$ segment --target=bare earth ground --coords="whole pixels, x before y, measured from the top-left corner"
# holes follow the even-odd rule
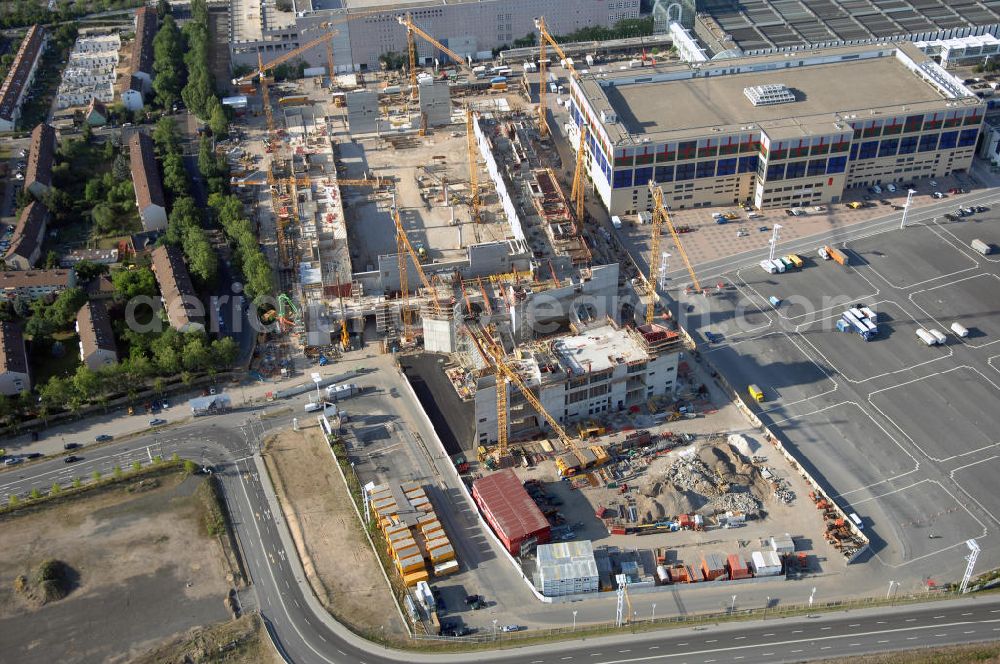
[[[202,479],[175,474],[158,477],[159,487],[132,494],[120,487],[0,521],[0,651],[2,660],[15,662],[123,662],[192,627],[217,623],[231,618],[223,603],[229,589],[224,558],[218,543],[203,534],[198,501],[193,494]],[[78,585],[65,599],[39,607],[28,606],[12,590],[16,575],[28,574],[44,559],[62,559],[79,573]]]
[[[384,631],[385,636],[405,636],[406,632],[373,551],[357,520],[350,496],[336,468],[334,459],[316,424],[298,431],[284,431],[269,442],[264,458],[309,581],[321,602],[337,619],[360,631]]]
[[[130,664],[175,664],[179,662],[211,662],[215,664],[278,664],[283,661],[270,643],[262,623],[256,614],[247,614],[235,620],[203,629],[193,630],[152,651],[132,660]]]

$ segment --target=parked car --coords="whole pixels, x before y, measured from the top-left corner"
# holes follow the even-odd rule
[[[165,425],[168,421],[159,417],[149,421],[149,426],[153,427]]]
[[[932,197],[936,199],[942,199],[946,197],[946,195],[941,192],[937,191],[932,192]]]
[[[71,450],[78,449],[82,447],[82,444],[78,443],[68,443],[64,444],[64,450]]]
[[[505,625],[501,627],[501,631],[506,633],[519,631],[522,628],[518,625]]]
[[[108,434],[101,434],[97,436],[96,437],[96,441],[99,442],[108,442],[112,440],[113,440],[113,436]]]
[[[75,455],[69,455],[64,458],[64,462],[68,464],[69,463],[73,463],[80,460],[80,457],[79,457]]]
[[[27,459],[31,460],[41,458],[45,455],[39,452],[30,452],[25,455]]]
[[[23,459],[19,457],[9,457],[4,460],[4,466],[11,466],[16,465],[22,463]]]

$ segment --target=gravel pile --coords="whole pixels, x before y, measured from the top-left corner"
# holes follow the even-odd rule
[[[710,505],[713,510],[718,513],[724,513],[728,511],[739,512],[743,512],[749,520],[760,517],[762,503],[749,492],[741,492],[739,493],[727,493],[711,500]]]

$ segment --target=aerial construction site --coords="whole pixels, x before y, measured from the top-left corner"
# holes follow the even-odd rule
[[[657,291],[664,281],[663,266],[626,255],[588,211],[587,132],[564,113],[536,113],[533,103],[577,75],[571,60],[558,66],[475,67],[412,25],[411,39],[428,39],[453,62],[426,73],[410,68],[407,76],[352,74],[328,77],[322,68],[296,85],[268,90],[267,72],[279,59],[236,82],[247,88],[256,78],[279,103],[264,114],[268,129],[232,184],[258,207],[262,241],[279,268],[281,290],[257,369],[262,374],[293,373],[311,360],[326,364],[347,351],[368,348],[395,355],[408,378],[435,386],[420,399],[438,429],[455,473],[530,590],[541,599],[631,587],[635,594],[665,585],[783,579],[811,571],[841,569],[865,547],[863,535],[806,474],[703,363],[692,340]],[[476,588],[475,571],[463,566],[460,533],[437,521],[434,492],[426,485],[374,475],[366,499],[405,585],[413,589],[407,605],[414,620],[440,632],[427,585],[454,575]],[[658,257],[669,242],[689,272],[688,292],[711,294],[722,288],[702,289],[658,189],[651,187],[654,203],[646,250]],[[802,509],[808,495],[820,510]]]

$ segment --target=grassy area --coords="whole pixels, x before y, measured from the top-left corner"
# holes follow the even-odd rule
[[[53,333],[53,339],[63,344],[63,354],[59,356],[54,356],[49,348],[33,345],[30,360],[32,372],[32,380],[34,385],[43,385],[53,376],[65,377],[74,373],[80,364],[78,336],[74,333]]]

